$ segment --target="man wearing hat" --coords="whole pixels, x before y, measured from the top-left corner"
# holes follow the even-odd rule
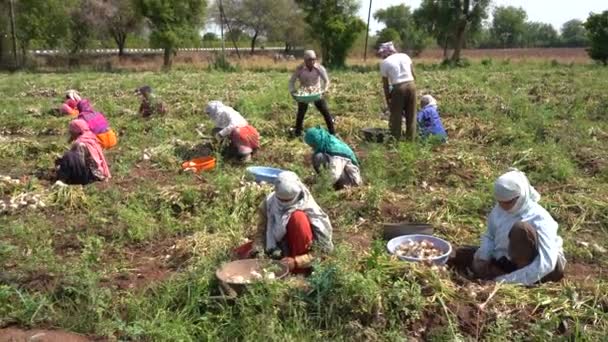
[[[304,52],[304,63],[297,67],[289,82],[289,90],[293,97],[296,94],[295,83],[298,79],[301,88],[315,89],[319,89],[322,94],[328,90],[330,82],[325,68],[317,62],[316,53],[312,50],[308,50]],[[327,125],[328,130],[331,134],[335,134],[334,121],[329,111],[326,99],[322,98],[314,102],[315,106],[323,116]],[[295,136],[301,136],[303,128],[304,117],[308,108],[308,103],[298,102],[298,109],[295,128],[293,132]]]
[[[390,113],[389,126],[392,135],[395,139],[400,140],[402,133],[402,118],[405,117],[406,121],[406,140],[414,141],[416,134],[416,95],[415,78],[412,59],[406,54],[397,52],[392,42],[387,42],[380,45],[378,52],[379,57],[383,59],[380,65],[380,71],[382,76],[384,93]]]

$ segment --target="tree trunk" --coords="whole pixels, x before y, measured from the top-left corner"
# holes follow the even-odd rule
[[[172,48],[169,48],[165,47],[164,50],[164,68],[166,69],[170,69],[172,64]]]
[[[119,58],[124,56],[124,49],[126,44],[127,34],[125,33],[116,33],[112,36],[114,36],[115,44],[116,42],[119,51],[118,54]]]
[[[461,57],[461,51],[464,44],[465,38],[465,34],[467,23],[466,21],[463,21],[459,26],[457,30],[456,37],[456,44],[453,55],[452,56],[452,61],[460,61]]]
[[[255,46],[256,41],[258,36],[258,31],[255,31],[251,41],[251,52],[252,56],[254,54]]]
[[[284,54],[285,53],[286,55],[289,51],[289,43],[285,42]]]
[[[445,60],[443,61],[448,60],[448,44],[449,40],[447,34],[444,40],[443,47],[443,58]]]

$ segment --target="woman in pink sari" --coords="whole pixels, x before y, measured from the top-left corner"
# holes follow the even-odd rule
[[[58,179],[68,184],[79,184],[83,185],[98,181],[107,181],[111,176],[109,168],[101,147],[95,134],[92,133],[86,121],[79,119],[75,119],[69,124],[70,140],[73,142],[70,150],[65,153],[63,157],[56,161],[57,168]]]

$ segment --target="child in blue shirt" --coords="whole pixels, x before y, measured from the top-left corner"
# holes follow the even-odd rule
[[[440,118],[437,106],[437,101],[430,95],[424,95],[421,99],[421,109],[417,115],[417,119],[420,135],[423,140],[427,139],[432,135],[437,135],[445,142],[447,138],[447,134],[442,124],[441,118]]]

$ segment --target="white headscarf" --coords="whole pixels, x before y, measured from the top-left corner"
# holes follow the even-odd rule
[[[494,190],[495,197],[497,201],[504,202],[512,200],[517,197],[518,198],[514,206],[506,212],[513,215],[517,215],[525,211],[531,204],[540,201],[540,195],[530,184],[528,179],[524,173],[516,169],[511,169],[510,171],[499,177],[495,183]]]
[[[66,92],[66,97],[72,100],[79,102],[81,101],[81,98],[78,92],[79,91],[73,90],[75,89],[71,89],[67,91]]]
[[[216,127],[221,129],[220,133],[222,136],[226,136],[231,133],[233,129],[246,126],[248,125],[248,122],[242,117],[240,113],[233,108],[229,106],[224,105],[221,101],[209,101],[206,107],[206,112],[209,116],[215,123]]]
[[[317,59],[316,54],[314,50],[306,50],[303,55],[304,57],[304,59]]]
[[[380,44],[378,50],[378,54],[379,54],[384,58],[385,58],[389,55],[397,52],[396,47],[395,49],[394,44],[392,41],[391,41]]]
[[[437,107],[437,102],[435,98],[433,96],[429,95],[423,95],[421,99],[421,103],[423,108],[429,106],[433,106]]]
[[[290,171],[284,171],[278,175],[275,185],[275,191],[268,196],[266,200],[267,219],[266,240],[266,250],[272,250],[278,247],[280,243],[286,235],[287,228],[287,224],[293,212],[297,210],[304,211],[311,223],[315,240],[321,249],[328,252],[333,249],[332,236],[332,227],[328,217],[318,205],[307,188],[300,180],[296,174]]]

